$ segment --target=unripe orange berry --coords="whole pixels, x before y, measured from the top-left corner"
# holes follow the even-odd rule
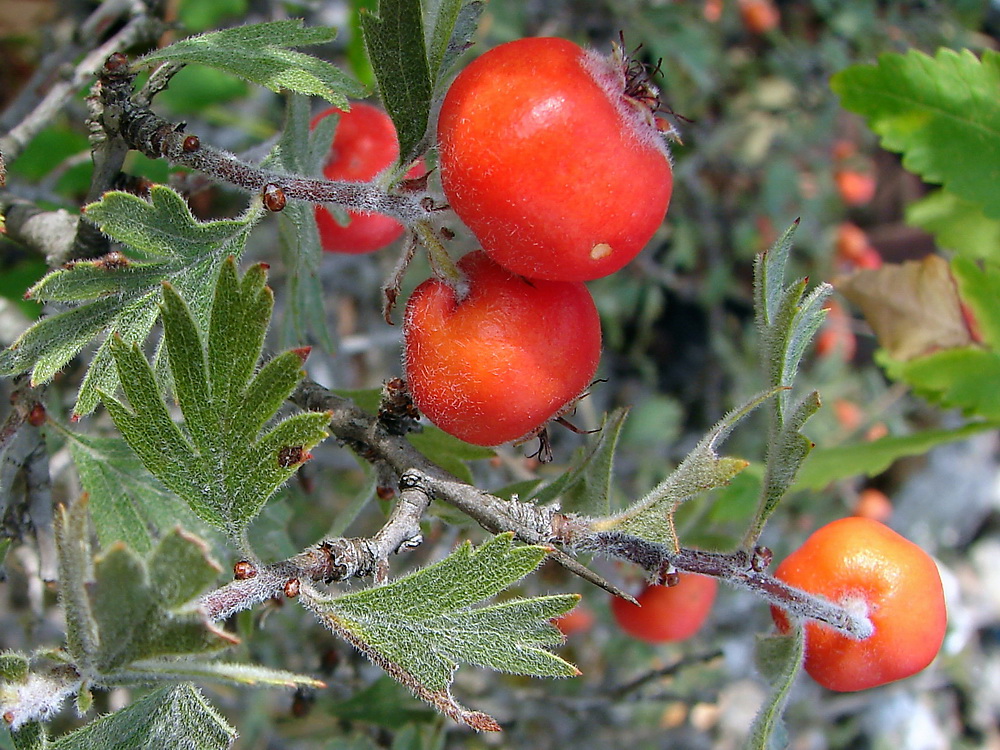
[[[922,549],[883,524],[867,518],[854,517],[837,520],[817,530],[774,571],[777,578],[793,586],[828,599],[871,620],[875,632],[863,641],[854,639],[820,622],[807,622],[805,668],[808,674],[823,686],[835,691],[856,691],[892,682],[915,674],[928,666],[942,647],[947,621],[942,582],[935,561]],[[789,623],[786,613],[772,606],[772,615],[779,630],[788,631]]]

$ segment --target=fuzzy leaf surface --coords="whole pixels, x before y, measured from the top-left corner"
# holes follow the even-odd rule
[[[932,57],[915,49],[903,54],[883,54],[876,65],[858,65],[847,68],[834,76],[831,84],[845,108],[864,116],[887,150],[902,153],[904,166],[928,182],[941,184],[950,192],[981,207],[987,217],[1000,220],[1000,188],[995,177],[1000,171],[1000,68],[1000,53],[985,49],[981,60],[968,50],[958,51],[942,48]]]
[[[303,602],[330,628],[361,650],[366,656],[422,699],[452,718],[480,729],[499,729],[492,717],[463,708],[451,695],[450,686],[456,669],[463,663],[516,674],[544,677],[564,677],[578,674],[577,669],[545,648],[562,642],[561,634],[549,620],[571,609],[579,598],[571,594],[510,600],[477,607],[535,569],[547,552],[538,546],[514,546],[511,533],[496,536],[476,549],[468,542],[441,561],[388,584],[331,599],[311,597]]]
[[[88,592],[98,631],[98,641],[93,656],[94,667],[109,682],[116,682],[116,673],[129,670],[132,661],[160,656],[177,656],[207,653],[231,646],[236,638],[218,629],[193,604],[199,595],[218,578],[222,568],[210,558],[204,542],[180,530],[176,530],[162,539],[147,563],[122,543],[114,544],[96,560],[94,566],[95,579]]]
[[[800,432],[804,424],[820,407],[819,395],[814,392],[796,401],[791,399],[791,390],[805,351],[825,318],[823,303],[833,288],[823,283],[807,293],[805,279],[785,283],[786,268],[797,223],[789,228],[769,250],[757,257],[754,268],[754,288],[755,320],[761,344],[761,356],[769,385],[779,391],[771,414],[764,470],[758,509],[745,538],[746,547],[755,544],[767,521],[793,482],[800,466],[813,447],[813,443]]]
[[[53,422],[53,428],[65,438],[84,490],[88,494],[90,515],[101,547],[108,547],[116,541],[123,541],[143,556],[148,554],[154,546],[154,536],[161,536],[177,524],[203,535],[211,530],[179,498],[148,472],[128,445],[121,439],[88,435],[71,430]]]
[[[416,158],[425,148],[425,138],[429,121],[433,88],[424,36],[423,16],[419,0],[379,0],[377,16],[362,9],[361,18],[365,42],[384,106],[396,127],[400,144],[400,160],[404,165]]]
[[[321,413],[297,414],[266,428],[302,377],[302,352],[287,351],[256,370],[274,299],[265,282],[265,270],[260,266],[251,267],[240,281],[233,259],[223,265],[217,282],[208,331],[204,338],[190,307],[170,285],[164,286],[164,332],[176,399],[185,419],[183,427],[174,423],[158,387],[153,370],[139,349],[116,340],[111,349],[131,408],[106,395],[105,402],[119,431],[153,475],[184,499],[205,520],[237,539],[266,501],[308,457],[308,450],[326,437],[328,415]]]
[[[328,62],[296,51],[290,48],[327,43],[336,37],[336,29],[325,27],[304,28],[301,20],[280,20],[221,30],[189,37],[140,58],[136,64],[146,66],[165,61],[202,64],[229,73],[277,92],[285,90],[309,96],[320,96],[340,108],[348,108],[348,98],[363,98],[366,94],[365,88]]]
[[[86,495],[84,495],[69,506],[60,506],[55,513],[55,532],[59,564],[59,596],[65,619],[67,649],[75,664],[82,669],[90,668],[99,643],[98,626],[87,591],[94,579],[93,564],[93,552],[91,547]]]
[[[241,218],[204,222],[197,221],[181,196],[169,188],[158,184],[151,189],[149,202],[129,193],[111,191],[86,208],[86,216],[111,238],[126,245],[126,254],[143,260],[109,259],[81,262],[50,272],[27,292],[31,298],[41,302],[67,303],[71,307],[31,325],[8,349],[0,352],[0,376],[30,371],[33,383],[47,382],[92,340],[104,333],[108,334],[95,353],[80,389],[74,412],[80,416],[91,413],[98,404],[98,390],[113,394],[120,385],[109,347],[115,336],[128,343],[144,341],[159,316],[158,304],[162,282],[169,281],[189,298],[199,320],[206,320],[210,295],[206,295],[225,257],[242,255],[249,233],[261,214],[259,207],[249,210]]]
[[[746,460],[720,456],[717,450],[739,422],[778,391],[769,391],[756,396],[723,417],[702,439],[674,471],[644,497],[620,513],[594,523],[593,528],[598,531],[616,531],[636,536],[649,541],[664,544],[676,551],[680,545],[674,525],[674,514],[682,503],[712,489],[725,485],[749,465]]]
[[[59,739],[50,746],[55,750],[92,750],[96,748],[127,748],[131,750],[162,750],[166,748],[183,748],[193,750],[226,750],[234,742],[237,733],[192,685],[184,684],[159,689],[115,713],[102,717]]]
[[[804,630],[800,625],[787,635],[777,635],[759,636],[756,644],[755,655],[756,665],[771,687],[771,692],[756,717],[744,746],[745,750],[772,750],[787,747],[787,733],[782,717],[792,686],[801,668],[805,650]]]
[[[439,0],[435,3],[431,3],[426,26],[428,36],[427,43],[429,72],[431,80],[436,88],[446,83],[448,74],[459,56],[469,47],[486,4],[483,0]]]

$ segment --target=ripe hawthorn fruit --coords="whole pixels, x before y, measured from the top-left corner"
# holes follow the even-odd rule
[[[613,597],[611,601],[612,614],[623,631],[636,638],[651,643],[657,643],[684,640],[694,635],[701,627],[709,614],[718,589],[717,578],[690,573],[680,573],[677,584],[672,586],[649,585],[636,597],[640,607],[619,597]]]
[[[442,186],[451,206],[494,261],[514,272],[531,278],[570,281],[593,280],[619,270],[639,253],[663,221],[672,191],[672,170],[667,147],[656,120],[657,94],[642,68],[615,54],[608,58],[559,38],[525,38],[503,44],[475,59],[451,84],[443,101],[437,128]]]
[[[943,644],[947,621],[943,588],[936,564],[925,551],[883,524],[867,518],[853,517],[839,519],[817,530],[775,570],[775,576],[793,586],[824,597],[848,609],[866,615],[874,626],[874,634],[859,641],[814,620],[806,624],[805,670],[819,684],[836,691],[856,691],[892,682],[915,674],[930,664]],[[786,613],[772,605],[772,618],[783,633],[790,627]]]
[[[468,287],[461,296],[448,284],[435,278],[425,281],[410,295],[404,317],[404,369],[414,404],[431,422],[455,437],[477,445],[492,446],[533,436],[552,418],[569,409],[594,378],[602,343],[598,314],[591,295],[582,283],[525,279],[495,264],[481,250],[466,255],[457,263]]]
[[[396,131],[390,117],[380,109],[362,102],[353,102],[349,111],[330,108],[316,115],[311,122],[312,129],[323,119],[331,115],[339,117],[329,157],[322,173],[327,179],[360,182],[370,181],[399,158],[399,143]],[[349,211],[349,224],[341,225],[324,205],[316,205],[315,212],[322,247],[325,251],[349,254],[360,254],[376,251],[390,244],[403,233],[404,228],[396,219],[381,214]],[[421,159],[407,173],[407,178],[419,177],[427,171]]]

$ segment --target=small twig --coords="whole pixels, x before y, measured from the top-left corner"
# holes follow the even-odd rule
[[[651,682],[675,675],[680,671],[690,666],[704,664],[719,658],[723,656],[723,652],[720,648],[706,652],[686,655],[663,667],[649,671],[627,682],[610,689],[606,694],[614,700],[618,700],[646,685]]]
[[[426,195],[419,192],[403,191],[396,193],[387,192],[377,183],[361,183],[310,178],[262,169],[246,162],[234,155],[202,143],[197,136],[185,133],[183,124],[168,121],[149,110],[147,102],[149,92],[133,95],[135,76],[122,55],[116,54],[108,57],[102,70],[100,94],[103,107],[102,123],[109,138],[121,138],[128,148],[136,150],[153,159],[165,158],[174,164],[190,168],[251,193],[260,194],[267,188],[279,189],[286,199],[294,199],[317,203],[333,203],[355,211],[389,215],[408,226],[430,219],[435,207],[427,205]]]
[[[298,591],[300,581],[331,583],[355,577],[375,576],[378,583],[379,574],[388,558],[399,551],[419,545],[422,541],[419,523],[432,498],[421,484],[419,475],[404,474],[400,482],[400,496],[389,518],[380,530],[370,538],[341,538],[324,540],[292,558],[268,565],[258,565],[245,560],[237,564],[235,581],[203,596],[200,603],[212,620],[224,619],[234,613],[281,595],[294,596]]]
[[[142,40],[156,38],[163,30],[162,22],[147,16],[139,16],[129,21],[124,27],[105,42],[85,56],[75,67],[71,75],[55,84],[28,114],[4,136],[0,138],[0,149],[4,154],[9,165],[14,162],[26,146],[63,108],[68,100],[98,72],[109,55],[116,50],[129,48]]]
[[[741,549],[727,553],[682,548],[677,552],[666,545],[658,544],[618,532],[588,532],[589,519],[556,515],[553,530],[553,541],[568,544],[577,549],[594,552],[627,560],[638,565],[658,579],[676,571],[688,572],[716,577],[738,588],[742,588],[785,610],[791,615],[820,621],[855,639],[866,639],[875,630],[868,617],[851,611],[833,602],[793,587],[765,572],[769,556],[763,547],[750,551]]]

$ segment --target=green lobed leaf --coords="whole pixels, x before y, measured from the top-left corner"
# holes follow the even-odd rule
[[[889,377],[909,384],[916,393],[929,401],[945,408],[959,408],[967,415],[994,421],[1000,420],[1000,390],[996,387],[1000,379],[1000,354],[975,347],[958,347],[940,351],[904,362],[893,360],[879,352],[877,358]]]
[[[377,16],[362,9],[361,18],[366,46],[378,84],[381,99],[396,128],[400,143],[400,160],[403,165],[409,163],[427,148],[425,138],[429,122],[433,89],[424,37],[423,18],[419,0],[379,0]]]
[[[302,377],[302,351],[281,353],[255,372],[273,304],[273,294],[265,285],[264,268],[255,265],[240,279],[232,258],[220,268],[206,338],[202,334],[191,308],[170,284],[163,286],[164,337],[177,401],[185,420],[183,429],[174,423],[160,392],[153,370],[137,347],[113,342],[112,351],[131,409],[107,396],[106,406],[120,432],[152,474],[184,499],[200,517],[237,539],[264,504],[308,457],[308,450],[326,437],[327,413],[300,413],[267,427]]]
[[[227,750],[235,740],[236,732],[191,684],[183,684],[159,689],[117,712],[100,718],[75,731],[60,738],[52,744],[53,750],[92,750],[96,748],[127,748],[131,750],[162,750],[166,748],[182,748],[193,750]]]
[[[549,620],[571,609],[579,598],[575,594],[508,600],[498,604],[476,607],[534,570],[547,552],[538,546],[514,546],[510,533],[497,536],[475,549],[468,542],[441,561],[388,584],[330,599],[304,598],[304,602],[326,625],[364,652],[372,660],[421,698],[456,720],[478,728],[498,729],[491,717],[466,710],[451,697],[450,686],[455,671],[461,662],[517,674],[554,677],[576,675],[577,669],[543,647],[559,644],[563,637]]]
[[[802,279],[786,284],[784,278],[796,221],[768,251],[757,256],[754,268],[754,288],[755,320],[759,336],[762,361],[769,385],[778,390],[778,396],[770,417],[764,472],[758,509],[745,537],[745,545],[749,547],[756,543],[766,523],[791,485],[799,468],[814,445],[800,432],[806,421],[818,410],[820,403],[818,393],[812,393],[797,401],[792,401],[792,387],[805,351],[825,318],[824,302],[833,289],[829,284],[821,284],[806,294],[807,280]]]
[[[793,684],[801,668],[805,651],[804,629],[800,625],[787,635],[759,636],[756,643],[755,660],[758,668],[771,687],[771,693],[758,713],[752,726],[744,750],[772,750],[787,747],[787,736],[782,716]]]
[[[154,185],[148,201],[128,193],[112,191],[86,208],[86,216],[111,238],[128,246],[127,254],[146,259],[140,262],[119,255],[88,262],[79,262],[51,272],[28,291],[32,299],[44,302],[74,302],[77,306],[53,316],[46,317],[24,332],[8,349],[0,352],[0,374],[12,375],[31,370],[33,383],[47,382],[93,339],[104,332],[108,334],[97,350],[79,392],[74,414],[81,416],[91,413],[99,401],[98,390],[113,394],[120,384],[110,349],[115,336],[128,343],[144,341],[157,318],[161,283],[166,279],[189,297],[198,320],[206,320],[209,298],[203,291],[210,288],[223,260],[230,255],[240,257],[251,229],[262,214],[257,205],[237,219],[201,222],[194,218],[183,198],[169,187]]]
[[[765,401],[777,393],[777,389],[757,395],[727,414],[710,430],[672,473],[645,496],[621,512],[593,523],[593,529],[600,531],[619,531],[678,549],[679,545],[673,518],[677,508],[682,503],[711,489],[725,485],[749,465],[745,460],[718,456],[717,449],[739,422]]]
[[[276,21],[238,27],[192,36],[148,54],[136,61],[140,67],[166,61],[203,64],[232,74],[277,92],[286,90],[309,96],[320,96],[340,108],[348,107],[347,97],[362,98],[366,93],[363,87],[330,63],[315,57],[295,51],[289,48],[327,43],[336,37],[336,30],[328,27],[304,28],[301,19]]]
[[[923,455],[935,446],[964,439],[987,430],[996,429],[999,425],[995,422],[978,422],[954,429],[933,429],[902,436],[888,436],[869,442],[815,449],[804,462],[796,478],[794,490],[821,490],[831,482],[857,476],[874,476],[886,470],[899,458]]]
[[[789,389],[794,381],[801,359],[814,335],[825,318],[823,303],[832,290],[829,285],[821,284],[806,296],[806,280],[802,279],[785,285],[784,277],[793,237],[797,224],[793,224],[767,251],[757,256],[754,267],[754,294],[756,326],[760,337],[762,355],[770,386]],[[787,390],[779,395],[775,406],[779,426],[789,405],[790,394]]]
[[[428,34],[427,47],[430,78],[436,88],[447,82],[447,75],[459,56],[467,49],[476,30],[480,17],[485,9],[486,3],[481,0],[439,0],[432,8],[426,25]]]
[[[594,516],[607,516],[610,512],[614,457],[625,421],[630,411],[626,408],[619,408],[605,415],[602,425],[582,461],[570,471],[539,492],[531,500],[538,504],[544,504],[558,497],[561,511]]]
[[[154,535],[160,537],[176,524],[195,532],[204,537],[211,533],[210,527],[202,522],[179,497],[148,472],[131,448],[122,439],[91,436],[72,431],[50,420],[50,424],[65,438],[84,489],[88,493],[90,513],[100,546],[107,547],[116,541],[123,541],[142,555],[152,551]]]
[[[965,200],[944,190],[938,190],[923,198],[907,205],[905,211],[907,223],[934,234],[937,246],[956,252],[969,258],[1000,261],[1000,220],[985,217],[981,204]]]
[[[941,184],[950,192],[983,208],[985,216],[1000,220],[1000,189],[995,178],[1000,171],[1000,102],[996,95],[1000,82],[1000,53],[985,49],[980,60],[969,50],[958,51],[941,48],[933,58],[915,49],[903,54],[883,54],[876,65],[855,65],[836,74],[830,82],[844,107],[865,117],[887,150],[903,153],[903,165],[929,182]]]
[[[208,556],[206,545],[195,537],[178,529],[162,539],[147,564],[123,543],[115,543],[96,560],[94,582],[87,590],[100,636],[93,656],[95,667],[105,680],[114,682],[114,673],[141,659],[207,653],[231,646],[235,641],[234,637],[218,629],[195,604],[197,596],[217,579],[222,568]]]

